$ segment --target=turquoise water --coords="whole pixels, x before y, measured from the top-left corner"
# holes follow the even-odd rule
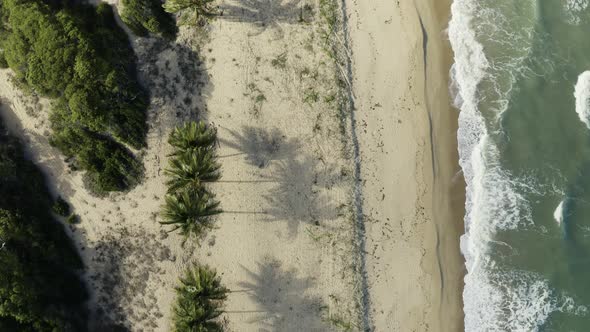
[[[467,182],[466,231],[461,244],[468,271],[465,281],[465,330],[470,331],[590,331],[590,71],[590,37],[590,4],[584,0],[454,0],[449,35],[455,54],[451,92],[456,96],[455,103],[460,110],[458,138],[461,165]]]

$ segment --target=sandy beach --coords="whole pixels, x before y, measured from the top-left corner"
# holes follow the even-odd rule
[[[49,145],[48,100],[22,94],[10,81],[10,70],[0,70],[1,115],[15,134],[23,139],[31,159],[42,168],[55,195],[59,194],[69,201],[83,222],[68,228],[85,260],[97,332],[118,325],[133,331],[169,331],[174,288],[186,266],[196,261],[210,265],[218,271],[230,292],[223,318],[229,331],[442,331],[462,330],[462,296],[463,260],[459,251],[463,211],[462,180],[458,173],[456,145],[456,110],[451,108],[448,93],[448,77],[451,55],[444,31],[448,21],[450,1],[421,0],[416,2],[383,0],[305,1],[304,5],[297,1],[225,0],[218,3],[222,14],[199,35],[184,26],[177,41],[131,37],[139,60],[139,80],[150,90],[148,148],[134,152],[141,157],[146,172],[143,182],[129,192],[95,198],[84,187],[80,172],[71,171],[60,152]],[[203,119],[218,128],[222,179],[212,186],[225,211],[216,222],[216,229],[199,243],[184,240],[160,226],[158,213],[166,191],[164,171],[171,148],[165,140],[173,126],[194,119]],[[333,18],[340,24],[336,28],[329,25]]]
[[[462,329],[462,295],[463,261],[459,249],[459,237],[462,232],[462,185],[458,171],[456,147],[456,110],[451,109],[448,94],[448,74],[450,66],[450,47],[444,32],[448,19],[450,2],[446,1],[354,1],[347,1],[353,64],[354,88],[360,145],[366,228],[367,273],[370,297],[370,310],[375,331],[457,331]]]

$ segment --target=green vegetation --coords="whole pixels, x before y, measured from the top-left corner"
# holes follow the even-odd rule
[[[1,0],[0,4],[1,30],[0,47],[3,51],[2,57],[14,72],[16,80],[30,92],[55,99],[50,117],[53,131],[51,142],[74,161],[74,165],[86,171],[87,182],[95,193],[123,190],[138,182],[142,168],[123,144],[139,149],[145,146],[147,96],[136,80],[135,56],[124,31],[118,27],[111,7],[102,2],[96,7],[88,5],[50,6],[40,0]]]
[[[33,163],[25,159],[21,145],[16,139],[8,135],[4,129],[0,127],[0,327],[1,331],[85,331],[87,326],[87,314],[86,301],[88,297],[86,289],[78,274],[83,268],[83,264],[74,246],[61,225],[52,217],[51,210],[53,202],[45,184],[43,176]]]
[[[215,129],[207,126],[204,122],[201,121],[197,122],[188,122],[181,126],[174,128],[169,137],[168,142],[175,150],[173,155],[184,153],[187,150],[198,148],[200,147],[210,149],[215,145],[217,138],[217,133]]]
[[[58,215],[65,217],[67,217],[70,213],[70,207],[68,203],[60,196],[58,196],[52,208],[54,212]]]
[[[216,130],[207,126],[202,122],[189,122],[174,129],[171,133],[168,141],[174,148],[169,164],[169,168],[164,172],[171,178],[167,181],[168,191],[161,214],[163,220],[161,224],[174,226],[173,231],[180,229],[181,234],[187,237],[194,235],[198,238],[207,230],[213,228],[213,217],[223,211],[219,207],[220,203],[214,199],[214,195],[209,192],[203,184],[217,181],[220,177],[220,167],[215,153],[216,135]]]
[[[80,222],[80,218],[79,216],[75,214],[70,214],[66,220],[66,222],[69,224],[78,224]]]
[[[197,26],[217,15],[217,11],[213,7],[213,2],[216,0],[167,0],[163,7],[168,13],[179,14],[179,25],[190,25]]]
[[[222,309],[224,301],[227,297],[228,289],[221,285],[221,281],[214,270],[209,269],[207,266],[198,266],[196,265],[186,271],[185,277],[180,278],[181,286],[176,288],[177,297],[175,305],[173,310],[174,314],[174,331],[179,332],[208,332],[223,331],[223,327],[218,318],[223,313]]]
[[[275,58],[271,60],[271,65],[276,68],[281,69],[285,69],[287,65],[287,56],[286,52],[279,55]]]
[[[311,88],[310,88],[304,93],[304,97],[303,99],[305,103],[310,104],[316,103],[319,99],[319,95],[317,91],[315,89]]]
[[[213,228],[211,217],[223,212],[219,208],[220,203],[214,200],[214,196],[204,191],[193,188],[186,188],[172,194],[167,195],[165,199],[165,204],[162,211],[162,217],[165,219],[160,224],[171,225],[175,226],[172,231],[180,229],[182,235],[188,236],[192,234],[199,235],[203,234],[207,230]]]
[[[163,9],[161,0],[122,0],[121,19],[137,36],[144,36],[149,33],[158,34],[170,39],[176,38],[177,29],[175,21],[173,17]]]
[[[165,172],[171,178],[167,183],[169,192],[175,192],[181,189],[189,187],[196,188],[200,187],[202,183],[217,181],[220,177],[220,166],[212,149],[199,148],[187,150],[187,151],[171,159],[169,167]]]

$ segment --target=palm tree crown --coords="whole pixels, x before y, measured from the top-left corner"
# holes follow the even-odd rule
[[[171,179],[167,181],[168,191],[170,193],[189,186],[195,188],[199,188],[202,183],[217,181],[221,176],[220,171],[220,165],[216,160],[216,155],[211,149],[199,148],[191,149],[179,154],[174,158],[169,161],[169,168],[164,171]]]
[[[216,320],[223,312],[221,309],[224,301],[227,297],[228,289],[221,285],[221,281],[214,270],[209,269],[207,266],[195,266],[192,268],[188,269],[184,277],[180,279],[182,285],[176,288],[177,296],[177,300],[174,310],[175,317],[174,322],[176,331],[181,332],[194,332],[192,331],[206,332],[223,331],[221,324]]]
[[[179,229],[183,235],[187,237],[191,235],[201,236],[206,229],[213,229],[212,217],[222,212],[219,207],[220,203],[214,199],[214,196],[204,190],[195,188],[186,188],[175,193],[166,195],[165,204],[162,210],[162,216],[164,220],[159,223],[163,224],[176,226],[171,231]]]
[[[173,155],[175,155],[191,149],[200,148],[211,148],[216,144],[217,134],[216,128],[208,127],[204,122],[201,121],[197,122],[188,122],[181,126],[175,128],[171,133],[167,142],[175,148]]]

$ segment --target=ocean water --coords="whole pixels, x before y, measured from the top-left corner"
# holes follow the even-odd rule
[[[464,292],[465,331],[590,331],[590,0],[454,0],[448,32],[455,58],[450,89],[459,112],[458,138],[460,161],[467,183],[466,196],[465,234],[461,239],[461,249],[465,257],[467,269]]]

